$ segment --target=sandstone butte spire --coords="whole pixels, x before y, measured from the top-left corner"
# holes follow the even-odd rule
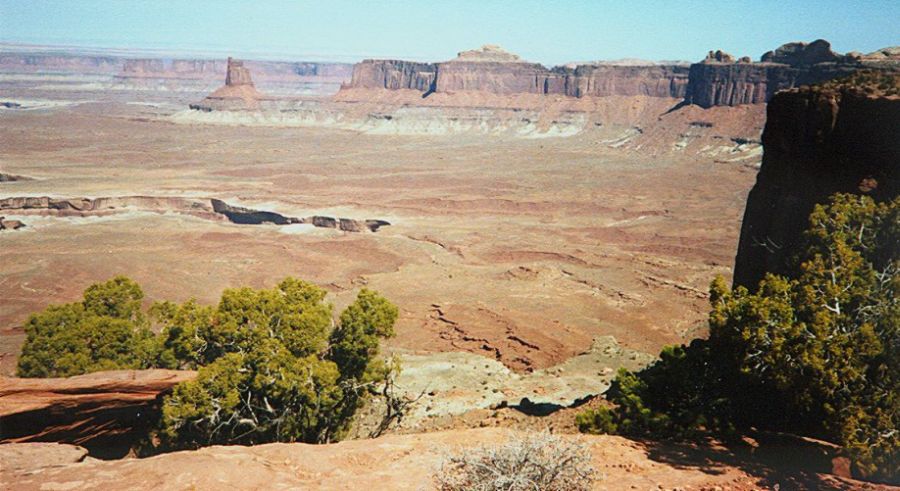
[[[207,111],[220,110],[255,110],[260,108],[260,101],[271,99],[258,91],[253,84],[249,69],[243,66],[243,62],[229,57],[227,61],[227,68],[225,84],[209,95],[202,101],[190,105],[191,109]]]
[[[225,85],[230,86],[247,85],[252,86],[254,85],[251,78],[249,70],[243,66],[243,62],[234,59],[228,56],[227,63],[227,69]]]

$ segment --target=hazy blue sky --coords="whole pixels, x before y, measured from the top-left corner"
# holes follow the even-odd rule
[[[616,58],[672,59],[699,60],[711,49],[723,49],[737,56],[750,55],[756,60],[762,53],[788,41],[828,38],[837,51],[869,51],[900,43],[900,0],[838,0],[804,1],[782,0],[732,1],[540,1],[442,0],[396,1],[287,1],[265,0],[238,1],[18,0],[0,0],[0,41],[104,47],[147,48],[297,58],[327,58],[350,61],[365,57],[396,57],[434,61],[452,58],[456,52],[489,43],[498,44],[530,60],[546,64]]]

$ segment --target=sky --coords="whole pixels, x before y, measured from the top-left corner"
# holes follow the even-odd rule
[[[496,43],[528,60],[550,65],[576,61],[629,58],[697,61],[710,50],[721,49],[737,56],[749,55],[754,59],[786,42],[828,39],[837,52],[857,51],[870,52],[883,47],[900,45],[900,0],[790,0],[722,1],[480,0],[356,0],[279,1],[275,0],[0,0],[0,42],[155,50],[163,52],[239,56],[276,59],[354,61],[364,58],[398,58],[425,61],[443,61],[454,57],[458,51]]]

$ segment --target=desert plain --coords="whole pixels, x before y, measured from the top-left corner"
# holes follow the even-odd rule
[[[0,184],[3,197],[47,196],[61,198],[140,196],[159,198],[217,198],[232,204],[293,215],[327,214],[391,222],[376,232],[353,233],[304,225],[243,225],[182,214],[160,205],[128,208],[98,216],[50,215],[44,210],[5,213],[26,223],[25,229],[0,235],[0,326],[4,333],[3,373],[11,374],[21,326],[30,314],[52,303],[76,300],[87,285],[122,273],[143,285],[148,301],[196,299],[213,304],[225,287],[269,287],[287,275],[307,279],[328,289],[336,306],[342,306],[363,286],[380,291],[400,307],[401,315],[390,349],[411,353],[463,351],[495,359],[518,373],[547,368],[586,351],[597,336],[612,336],[623,346],[646,354],[703,335],[707,286],[715,275],[729,276],[746,195],[756,176],[754,167],[670,154],[651,156],[610,147],[589,132],[566,138],[520,138],[468,133],[437,135],[386,135],[325,128],[291,128],[173,123],[165,117],[178,103],[137,94],[140,101],[83,101],[42,109],[0,112],[1,170],[30,179]]]
[[[481,90],[425,92],[401,87],[372,88],[349,76],[349,66],[328,68],[338,75],[305,75],[271,70],[254,86],[241,63],[227,59],[227,86],[204,69],[194,79],[144,71],[153,60],[129,60],[119,73],[0,71],[0,322],[0,394],[7,408],[57,411],[76,400],[87,408],[82,422],[48,428],[38,437],[51,441],[70,430],[93,433],[82,448],[42,443],[3,446],[5,471],[23,489],[57,485],[100,489],[146,479],[146,487],[208,486],[212,473],[222,486],[347,488],[388,483],[395,489],[423,489],[450,446],[496,443],[534,429],[575,434],[574,414],[597,405],[619,368],[635,370],[652,363],[663,347],[707,336],[708,286],[717,275],[731,280],[744,211],[760,165],[766,105],[759,102],[692,103],[674,95],[687,80],[682,66],[667,83],[618,87],[628,95],[499,94]],[[402,419],[377,440],[365,440],[381,416],[378,402],[362,410],[346,442],[319,446],[276,444],[253,447],[221,447],[106,463],[97,459],[133,457],[133,447],[104,448],[96,442],[109,435],[125,440],[141,426],[111,419],[120,408],[90,391],[97,389],[150,404],[160,391],[129,392],[145,378],[164,377],[157,372],[101,372],[102,384],[91,378],[50,379],[46,390],[14,377],[29,315],[55,303],[79,301],[84,288],[117,275],[129,276],[143,286],[145,307],[162,300],[216,303],[225,288],[269,288],[289,275],[324,287],[336,314],[364,288],[377,290],[400,308],[395,337],[384,341],[380,351],[401,361],[396,388],[411,403]],[[758,489],[786,485],[804,489],[878,489],[834,476],[833,444],[787,435],[755,435],[730,446],[710,439],[689,444],[568,435],[586,442],[598,473],[595,489]],[[705,61],[712,71],[728,69],[735,60],[712,51]],[[260,469],[256,481],[234,471],[234,464]],[[486,78],[487,87],[501,91],[503,78]],[[761,97],[762,91],[745,87],[739,95]],[[90,404],[110,406],[95,419]],[[223,102],[245,107],[221,110]]]

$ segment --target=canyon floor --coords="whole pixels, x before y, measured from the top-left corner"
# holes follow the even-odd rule
[[[87,285],[122,273],[143,285],[148,301],[197,299],[214,303],[224,288],[245,285],[265,287],[290,274],[328,287],[337,307],[347,303],[361,286],[377,289],[400,306],[401,316],[390,349],[419,353],[461,351],[487,356],[518,372],[550,367],[588,350],[596,336],[610,335],[626,348],[652,354],[663,346],[703,335],[707,285],[716,274],[730,275],[745,196],[756,175],[753,167],[675,156],[643,158],[638,153],[609,148],[588,133],[567,138],[524,139],[465,134],[444,136],[376,135],[329,129],[183,125],[148,116],[144,105],[90,102],[66,107],[0,113],[1,170],[34,179],[0,183],[0,197],[47,196],[66,198],[123,196],[206,197],[296,216],[320,214],[383,219],[392,224],[373,233],[351,233],[305,226],[241,225],[182,215],[166,209],[135,209],[105,216],[48,216],[47,212],[6,212],[7,218],[21,219],[28,227],[0,234],[0,329],[4,330],[3,373],[11,373],[19,328],[29,314],[51,303],[75,300]]]
[[[747,145],[728,134],[759,134],[762,107],[668,110],[673,101],[638,98],[605,101],[604,118],[565,138],[546,133],[455,131],[444,126],[435,134],[384,133],[392,118],[377,112],[378,132],[311,126],[205,124],[184,116],[187,105],[203,93],[97,86],[75,76],[36,86],[39,75],[0,79],[7,107],[0,110],[0,173],[24,178],[0,183],[0,199],[20,197],[89,198],[141,196],[146,204],[91,214],[37,209],[2,210],[4,216],[25,222],[25,228],[0,232],[0,375],[13,375],[27,315],[50,304],[77,300],[86,286],[122,273],[143,285],[147,303],[158,300],[216,302],[223,289],[237,286],[269,287],[290,274],[326,287],[337,310],[350,302],[361,287],[377,289],[400,307],[397,335],[384,350],[404,356],[407,366],[399,385],[411,394],[426,393],[425,411],[406,423],[415,427],[430,418],[525,401],[565,407],[604,391],[618,367],[637,368],[651,361],[661,347],[705,335],[707,287],[715,275],[730,276],[742,211],[756,172],[753,148],[723,162],[722,140],[740,151]],[[389,221],[376,232],[345,232],[308,225],[244,225],[182,213],[171,198],[220,199],[229,204],[301,217],[319,215]],[[524,117],[515,109],[472,110],[422,107],[411,121],[433,129],[452,114],[490,120],[493,130]],[[375,110],[358,103],[319,99],[298,103],[333,107],[320,112],[364,115]]]

